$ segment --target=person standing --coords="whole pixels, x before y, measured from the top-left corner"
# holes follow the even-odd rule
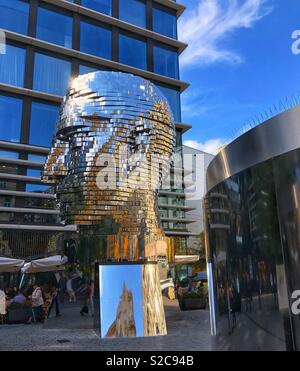
[[[23,289],[21,289],[17,295],[12,299],[11,303],[24,303],[26,301],[26,297]]]
[[[0,315],[2,323],[3,323],[4,319],[6,315],[6,295],[3,289],[2,288],[1,286],[0,288]]]
[[[41,287],[38,286],[40,285],[34,284],[33,287],[33,291],[31,296],[32,308],[34,319],[35,321],[42,322],[44,319],[44,313],[43,309],[44,301]],[[31,323],[32,319],[32,317],[30,317],[28,322],[26,323]]]

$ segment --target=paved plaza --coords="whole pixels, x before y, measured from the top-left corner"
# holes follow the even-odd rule
[[[209,312],[201,310],[189,311],[180,311],[177,301],[170,301],[165,298],[165,307],[168,331],[168,336],[162,336],[145,338],[107,339],[100,339],[91,327],[91,319],[87,317],[81,317],[78,310],[79,307],[73,306],[74,314],[78,315],[78,321],[69,320],[64,316],[57,318],[51,318],[43,325],[39,324],[25,325],[6,325],[0,326],[0,351],[24,350],[29,351],[141,351],[145,350],[150,351],[202,351],[213,350],[213,340],[210,335]]]

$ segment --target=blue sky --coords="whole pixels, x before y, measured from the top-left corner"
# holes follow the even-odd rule
[[[182,121],[194,127],[184,135],[184,143],[206,151],[212,152],[237,136],[248,123],[264,112],[290,97],[300,92],[300,55],[292,54],[292,32],[300,29],[300,0],[179,0],[188,8],[179,20],[179,39],[189,43],[189,48],[180,56],[181,79],[192,84],[182,95]]]

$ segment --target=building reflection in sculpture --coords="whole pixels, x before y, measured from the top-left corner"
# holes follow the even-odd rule
[[[159,278],[158,275],[158,266],[156,263],[138,264],[122,263],[118,265],[108,264],[99,265],[99,295],[100,311],[99,315],[100,321],[100,332],[102,337],[141,337],[146,336],[165,335],[167,332]]]
[[[278,274],[283,264],[280,242],[275,197],[275,186],[273,181],[272,170],[269,164],[264,163],[227,180],[215,188],[213,194],[208,201],[208,206],[216,203],[218,199],[223,201],[223,206],[212,210],[220,210],[209,213],[210,236],[215,272],[215,280],[219,319],[219,331],[223,334],[232,333],[234,338],[237,321],[241,319],[239,315],[242,311],[245,316],[242,320],[246,322],[242,325],[251,325],[251,320],[257,323],[257,332],[253,333],[249,342],[254,347],[267,342],[264,336],[273,338],[277,348],[284,348],[285,342],[282,319],[278,308],[277,285]],[[242,344],[246,346],[250,344]]]
[[[174,123],[168,103],[158,88],[148,81],[136,76],[114,72],[96,72],[74,78],[71,88],[62,105],[60,117],[52,148],[45,166],[44,179],[53,181],[57,186],[57,195],[63,220],[68,224],[77,224],[80,228],[80,258],[86,262],[91,262],[96,259],[126,259],[132,261],[147,257],[156,260],[158,255],[166,255],[169,241],[165,237],[160,225],[157,204],[157,192],[164,173],[169,169],[171,157],[174,151]]]
[[[300,200],[299,186],[300,182],[300,149],[293,149],[292,139],[298,138],[298,147],[300,142],[297,126],[300,115],[300,107],[298,106],[246,134],[238,139],[213,161],[212,166],[216,166],[221,157],[227,158],[227,174],[233,174],[236,166],[245,168],[211,187],[206,199],[206,218],[209,244],[208,259],[212,266],[216,312],[218,343],[220,349],[253,350],[269,350],[300,349],[300,318],[291,311],[292,293],[300,288],[300,276],[299,272],[300,256],[299,210]],[[274,146],[279,156],[268,156],[268,143],[269,138],[264,133],[269,130],[273,133],[272,141],[279,141],[282,146]],[[257,164],[249,166],[247,155],[248,148],[256,147]],[[212,167],[208,172],[208,180],[214,179]],[[277,135],[283,126],[287,136]]]

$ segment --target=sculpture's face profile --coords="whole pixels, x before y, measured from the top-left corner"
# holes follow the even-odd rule
[[[74,79],[69,91],[63,102],[52,148],[45,166],[44,178],[53,180],[57,185],[57,193],[62,213],[67,223],[82,225],[96,225],[106,218],[110,216],[119,228],[118,233],[140,234],[143,227],[145,234],[156,233],[159,227],[155,198],[163,173],[169,166],[174,150],[174,122],[168,103],[158,88],[148,81],[136,76],[115,72],[94,72]]]

